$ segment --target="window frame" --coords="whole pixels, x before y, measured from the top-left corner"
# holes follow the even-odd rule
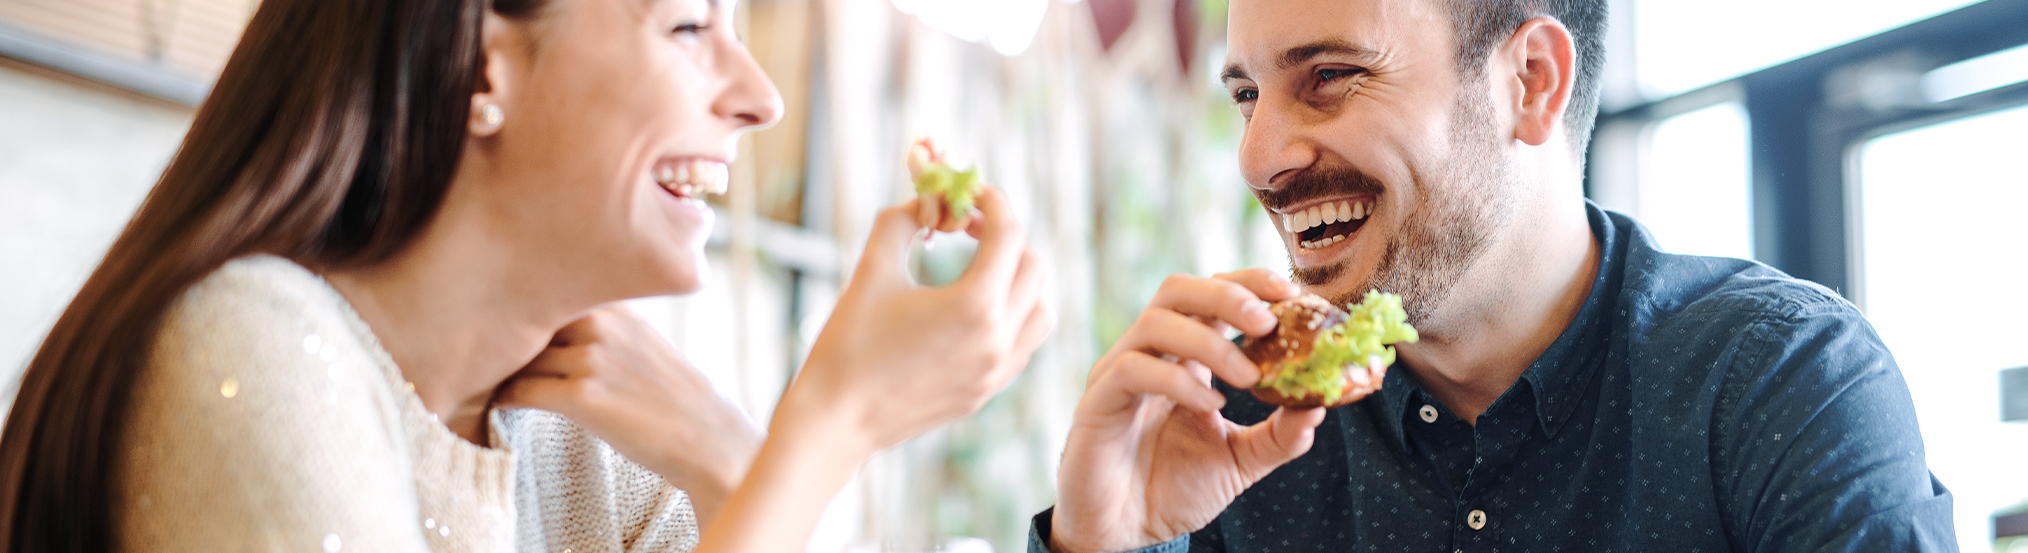
[[[1754,258],[1793,276],[1825,285],[1858,304],[1864,297],[1859,220],[1859,150],[1874,137],[2028,104],[2028,80],[1934,104],[1920,97],[1920,77],[1933,69],[2028,43],[2028,0],[1989,0],[1676,96],[1601,110],[1587,157],[1586,195],[1592,197],[1636,187],[1642,145],[1636,137],[1661,120],[1725,102],[1739,101],[1747,117]],[[1607,88],[1632,89],[1632,67],[1608,68]],[[1632,0],[1615,1],[1615,11],[1624,14]],[[1631,94],[1608,89],[1606,98],[1630,98]],[[1609,43],[1624,47],[1632,40],[1608,38]],[[1615,16],[1621,29],[1631,19]]]

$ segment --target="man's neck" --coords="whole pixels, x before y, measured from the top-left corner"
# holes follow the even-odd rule
[[[1493,284],[1466,291],[1462,284],[1444,308],[1445,316],[1431,324],[1418,343],[1397,345],[1411,376],[1456,415],[1473,424],[1561,334],[1576,317],[1589,294],[1598,269],[1601,249],[1591,232],[1585,210],[1580,207],[1575,224],[1568,220],[1553,221],[1526,237],[1535,248],[1510,255],[1508,262],[1479,264],[1473,271],[1499,273],[1466,276],[1468,282]]]

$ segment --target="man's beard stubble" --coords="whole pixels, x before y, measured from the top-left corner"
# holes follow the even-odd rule
[[[1448,161],[1427,172],[1412,167],[1410,177],[1420,198],[1408,213],[1399,214],[1400,228],[1388,240],[1377,267],[1360,285],[1327,299],[1340,306],[1359,302],[1369,289],[1401,295],[1408,320],[1426,336],[1443,338],[1442,312],[1469,268],[1482,257],[1493,236],[1509,227],[1511,215],[1506,208],[1514,192],[1508,167],[1498,152],[1485,85],[1465,87],[1452,113],[1457,149],[1440,158]],[[1383,188],[1376,180],[1353,167],[1316,168],[1294,176],[1281,195],[1291,201],[1269,203],[1276,198],[1263,194],[1264,205],[1286,205],[1331,191],[1378,192]],[[1296,282],[1310,288],[1338,281],[1348,270],[1345,261],[1306,269],[1291,262],[1291,273]]]

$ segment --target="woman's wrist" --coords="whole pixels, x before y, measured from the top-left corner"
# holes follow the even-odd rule
[[[708,524],[738,487],[745,474],[745,466],[735,472],[725,469],[678,476],[667,469],[649,468],[661,476],[673,486],[683,491],[688,496],[693,510],[701,525]]]
[[[799,379],[785,393],[770,422],[768,434],[782,436],[776,443],[823,452],[838,459],[853,459],[854,466],[870,456],[881,447],[865,426],[866,409],[849,401],[849,394],[839,394]]]
[[[877,449],[877,442],[869,437],[862,425],[864,412],[798,382],[784,396],[771,419],[768,438],[754,461],[751,472],[727,500],[716,521],[704,525],[705,531],[697,552],[799,550],[806,547],[809,533],[831,498],[850,481],[867,458]],[[781,529],[802,529],[801,533],[785,532]]]

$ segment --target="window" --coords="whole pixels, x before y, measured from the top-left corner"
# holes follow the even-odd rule
[[[1645,96],[1659,98],[1696,89],[1969,5],[1977,0],[1785,0],[1777,2],[1758,0],[1711,0],[1691,3],[1678,0],[1637,0],[1632,3],[1636,75]]]
[[[1665,251],[1681,254],[1753,258],[1753,245],[1748,164],[1747,115],[1737,102],[1729,102],[1661,120],[1648,131],[1646,151],[1641,155],[1638,182],[1630,194],[1609,200],[1601,198],[1604,207],[1624,211],[1637,218],[1651,231]]]
[[[1999,370],[2027,365],[2028,307],[2028,227],[2021,224],[2020,208],[2028,201],[2028,106],[1881,137],[1868,142],[1860,152],[1859,222],[1861,299],[1868,315],[1897,360],[1913,394],[1932,472],[1954,493],[1958,532],[1963,551],[1986,551],[1991,545],[1993,513],[2028,499],[2028,473],[2020,469],[2028,454],[2028,425],[2001,423],[1997,393]]]

